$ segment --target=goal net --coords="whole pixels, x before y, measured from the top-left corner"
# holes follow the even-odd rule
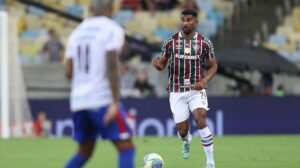
[[[0,11],[0,137],[5,139],[13,137],[21,137],[28,136],[32,135],[32,119],[27,97],[26,92],[21,64],[19,60],[19,54],[18,27],[18,21],[16,17],[10,15],[4,11]]]

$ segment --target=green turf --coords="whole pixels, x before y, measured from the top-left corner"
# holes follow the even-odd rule
[[[226,136],[221,138],[214,138],[215,146],[215,157],[217,168],[300,168],[300,136]],[[76,144],[69,138],[61,139],[24,139],[0,140],[0,168],[59,168],[63,166],[67,160],[76,150]],[[194,138],[191,148],[191,157],[187,160],[182,159],[180,151],[181,147],[181,141],[176,138],[163,138],[148,137],[144,138],[136,138],[134,141],[137,147],[137,155],[136,162],[137,168],[141,168],[142,157],[147,153],[154,152],[159,154],[163,157],[165,164],[165,168],[202,168],[205,163],[205,157],[200,142],[199,138]],[[86,168],[112,168],[116,167],[116,152],[109,142],[103,142],[99,141],[95,154],[91,161],[87,164]]]

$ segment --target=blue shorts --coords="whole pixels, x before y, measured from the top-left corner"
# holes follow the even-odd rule
[[[132,136],[132,132],[127,122],[127,115],[125,111],[122,107],[119,107],[118,113],[115,120],[111,123],[108,125],[104,125],[103,122],[103,118],[107,111],[108,106],[104,107],[103,107],[95,109],[76,111],[78,112],[73,113],[73,120],[75,129],[74,138],[79,144],[81,144],[85,142],[96,141],[99,135],[104,139],[108,139],[112,141],[115,141],[127,139],[131,137]]]

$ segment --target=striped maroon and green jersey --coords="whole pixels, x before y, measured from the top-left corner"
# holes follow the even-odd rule
[[[204,77],[204,61],[214,59],[215,55],[214,54],[214,48],[212,42],[207,38],[198,33],[196,33],[194,37],[190,39],[186,39],[182,36],[181,32],[177,32],[172,36],[164,41],[162,49],[162,57],[166,57],[169,59],[168,66],[168,75],[169,81],[168,92],[185,92],[190,90],[192,88],[188,87],[188,86],[197,82]]]

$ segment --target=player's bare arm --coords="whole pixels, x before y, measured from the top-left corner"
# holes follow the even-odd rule
[[[211,80],[216,73],[217,71],[217,64],[216,57],[214,57],[214,58],[208,61],[209,65],[209,69],[205,77],[203,78],[198,82],[192,85],[191,88],[195,90],[200,90],[204,89],[205,85]]]
[[[152,66],[158,70],[158,71],[162,71],[166,66],[168,61],[168,58],[164,57],[156,57],[152,59]]]
[[[71,58],[70,58],[66,60],[66,64],[65,75],[68,79],[72,79],[73,73],[72,75],[73,69],[73,62]]]
[[[110,85],[113,101],[113,103],[109,106],[108,111],[104,117],[104,123],[107,124],[108,124],[114,120],[117,114],[119,99],[120,95],[119,90],[119,77],[118,58],[118,53],[115,51],[110,51],[108,52],[107,53],[107,75]]]

